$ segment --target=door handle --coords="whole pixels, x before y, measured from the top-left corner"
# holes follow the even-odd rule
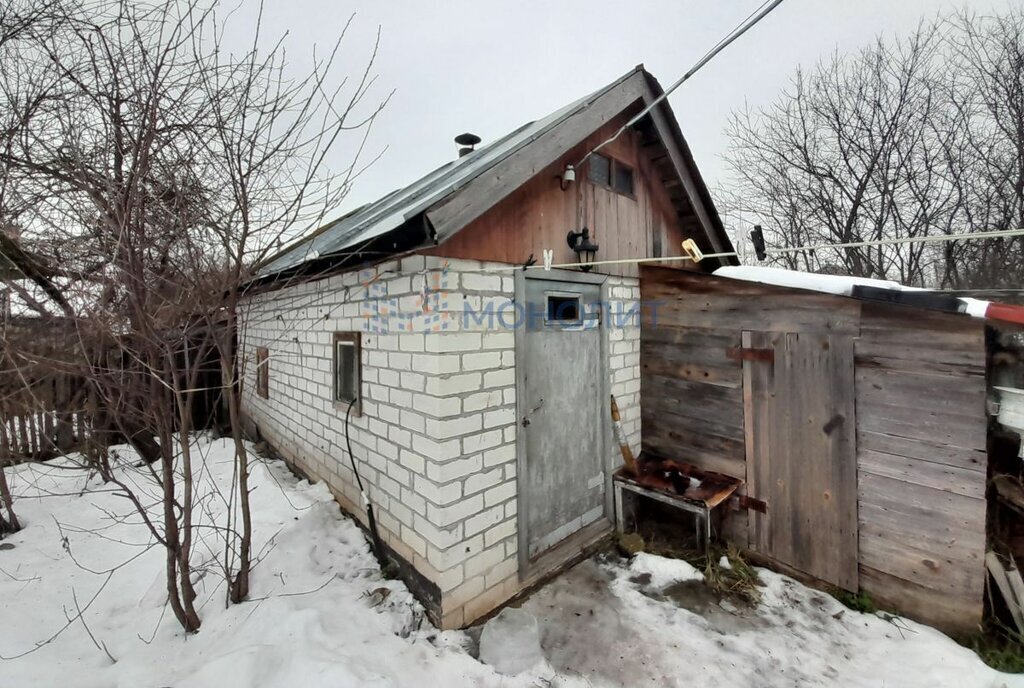
[[[544,404],[544,400],[542,397],[539,401],[538,405],[531,409],[523,418],[521,422],[522,426],[525,427],[529,426],[531,421],[529,417],[542,408]]]

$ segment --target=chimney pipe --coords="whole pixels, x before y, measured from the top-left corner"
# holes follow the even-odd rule
[[[474,146],[482,141],[480,137],[470,133],[464,133],[455,137],[454,140],[458,147],[458,154],[460,158],[471,153],[475,150]]]

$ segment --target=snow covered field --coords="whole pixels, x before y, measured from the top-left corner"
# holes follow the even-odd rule
[[[0,687],[33,686],[301,686],[305,688],[359,686],[756,686],[1024,686],[1018,677],[997,674],[968,651],[932,629],[906,621],[901,628],[884,619],[847,610],[831,598],[775,574],[762,571],[763,601],[755,611],[724,608],[700,593],[700,574],[685,563],[641,554],[630,563],[611,557],[587,561],[540,590],[522,605],[539,619],[547,663],[517,677],[504,677],[474,659],[472,633],[435,631],[402,583],[383,580],[360,530],[341,514],[324,487],[296,480],[280,462],[259,462],[254,469],[255,549],[262,557],[253,575],[252,602],[225,608],[222,577],[209,573],[198,582],[203,629],[186,638],[164,606],[163,555],[126,501],[80,471],[53,464],[20,466],[11,474],[18,513],[27,528],[2,542],[0,557]],[[200,440],[207,462],[205,510],[215,515],[221,501],[211,486],[231,480],[231,451],[227,442]]]

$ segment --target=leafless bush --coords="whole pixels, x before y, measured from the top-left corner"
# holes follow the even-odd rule
[[[7,353],[26,366],[47,366],[84,380],[95,434],[125,437],[145,460],[139,468],[160,490],[162,518],[151,520],[140,495],[103,453],[101,442],[90,452],[92,467],[133,501],[155,540],[165,549],[168,601],[182,627],[191,632],[199,628],[191,558],[196,536],[194,479],[204,458],[194,455],[190,437],[201,375],[212,360],[223,372],[223,392],[236,453],[236,483],[225,490],[232,520],[215,528],[224,537],[225,567],[232,602],[247,598],[252,564],[248,457],[241,430],[240,386],[245,367],[234,347],[241,293],[252,266],[280,245],[282,235],[316,222],[342,199],[357,164],[333,175],[324,167],[325,156],[345,137],[362,138],[385,103],[367,104],[373,57],[354,83],[338,77],[337,45],[305,77],[294,79],[286,71],[282,44],[266,45],[257,27],[250,50],[238,56],[221,48],[224,25],[214,16],[218,6],[169,0],[141,3],[111,0],[59,5],[0,45],[0,225],[17,228],[21,244],[60,269],[59,275],[36,279],[31,293],[12,278],[6,282],[39,319],[61,321],[68,345],[57,354],[42,356],[30,349]]]

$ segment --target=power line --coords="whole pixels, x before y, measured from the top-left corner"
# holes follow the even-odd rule
[[[717,43],[688,71],[639,113],[628,121],[612,136],[589,151],[582,157],[575,167],[580,167],[592,154],[615,140],[626,130],[637,123],[655,107],[717,55],[781,4],[783,0],[766,0],[728,34]]]
[[[828,244],[792,247],[764,250],[767,255],[781,254],[815,250],[879,246],[963,240],[979,240],[1024,235],[1024,227],[1019,229],[999,230],[988,232],[969,232],[956,234],[923,236],[873,240],[835,244]]]

